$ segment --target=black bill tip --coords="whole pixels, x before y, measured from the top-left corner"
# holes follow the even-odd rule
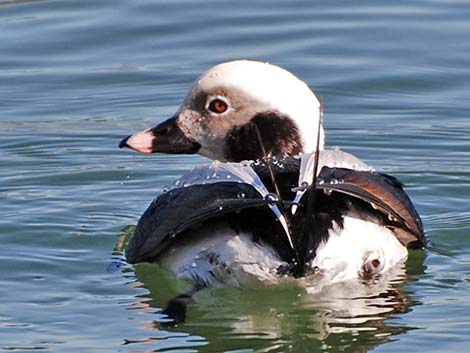
[[[128,140],[132,135],[130,135],[126,137],[120,141],[118,147],[119,145],[119,148],[129,147],[128,146],[127,142]]]

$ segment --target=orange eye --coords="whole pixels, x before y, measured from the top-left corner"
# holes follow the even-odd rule
[[[218,98],[216,98],[210,102],[209,107],[208,107],[210,111],[220,114],[225,112],[228,108],[228,107],[227,103],[222,100]]]

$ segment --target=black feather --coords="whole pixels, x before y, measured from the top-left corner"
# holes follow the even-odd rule
[[[151,203],[140,219],[127,250],[127,259],[130,264],[145,261],[157,261],[169,246],[177,241],[192,242],[193,228],[203,226],[219,219],[228,222],[234,229],[252,234],[253,240],[269,244],[279,253],[280,258],[292,264],[297,260],[287,241],[283,228],[269,208],[268,204],[250,184],[231,182],[218,182],[207,184],[178,188],[162,194]],[[319,244],[328,239],[329,229],[335,224],[341,228],[344,214],[352,214],[388,227],[394,231],[400,241],[407,246],[419,247],[425,244],[424,234],[420,218],[400,183],[396,179],[380,173],[364,172],[346,169],[324,167],[320,172],[316,190],[306,192],[301,200],[297,213],[293,217],[289,211],[284,213],[289,218],[296,247],[305,245],[305,222],[308,217],[306,203],[308,192],[315,192],[316,201],[314,226],[308,234],[307,244],[302,261],[306,262],[312,259]],[[273,167],[283,200],[292,200],[295,194],[291,189],[298,185],[299,160],[291,157],[278,157]],[[265,161],[252,163],[252,167],[270,192],[275,192]],[[285,203],[278,207],[287,207]]]

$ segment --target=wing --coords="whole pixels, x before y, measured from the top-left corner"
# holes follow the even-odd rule
[[[290,247],[286,244],[285,229],[280,229],[281,222],[275,222],[271,203],[263,198],[274,189],[270,180],[266,164],[261,162],[248,165],[241,164],[214,162],[210,164],[198,167],[182,176],[175,184],[179,186],[186,185],[192,186],[175,188],[161,195],[154,200],[140,218],[133,236],[130,241],[126,252],[126,256],[129,263],[133,263],[156,260],[170,243],[183,237],[190,237],[192,233],[186,230],[223,215],[229,215],[226,219],[233,219],[237,228],[254,232],[270,244],[277,243],[281,248]],[[279,166],[280,162],[276,164],[276,171],[285,186],[284,193],[288,196],[297,179],[298,162],[293,159],[285,159],[288,163],[289,168]],[[291,258],[290,250],[285,249],[285,256]],[[241,217],[241,210],[248,210],[242,213],[246,217]],[[255,222],[248,221],[253,218]]]
[[[317,183],[317,189],[322,189],[325,191],[334,191],[350,195],[366,202],[370,204],[373,208],[378,210],[388,218],[387,226],[392,229],[400,242],[407,247],[423,247],[426,242],[422,222],[410,199],[403,189],[403,185],[395,178],[385,174],[367,171],[360,171],[342,168],[332,168],[324,167],[321,171]]]
[[[126,252],[126,256],[129,263],[134,263],[154,260],[167,248],[168,244],[184,236],[192,236],[186,230],[218,217],[249,208],[263,207],[267,209],[268,201],[264,200],[254,188],[245,183],[220,182],[203,185],[197,185],[175,189],[162,194],[151,203],[139,220],[134,234],[130,241]]]

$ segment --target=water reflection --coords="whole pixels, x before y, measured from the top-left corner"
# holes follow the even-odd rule
[[[135,278],[131,285],[148,289],[147,293],[139,296],[130,309],[139,311],[140,317],[138,326],[145,331],[152,330],[156,334],[141,340],[126,340],[127,344],[144,343],[145,348],[155,351],[186,348],[201,352],[221,352],[235,350],[242,352],[321,351],[344,351],[365,352],[390,340],[390,336],[405,333],[413,327],[389,319],[410,311],[412,307],[419,304],[407,288],[407,284],[418,280],[424,272],[424,252],[418,251],[412,253],[406,265],[398,268],[386,278],[360,283],[345,283],[316,290],[311,288],[306,290],[291,281],[277,286],[265,288],[223,288],[202,290],[194,296],[195,304],[190,305],[186,322],[170,328],[161,312],[169,300],[189,288],[188,284],[174,279],[171,274],[165,273],[154,264],[139,264],[133,269],[127,268],[127,275]]]

